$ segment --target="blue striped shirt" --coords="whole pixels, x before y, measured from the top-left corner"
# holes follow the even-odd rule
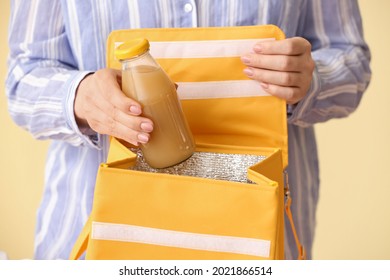
[[[112,30],[149,27],[185,27],[275,24],[283,30],[287,37],[302,36],[312,43],[312,56],[317,64],[309,93],[294,109],[289,119],[289,165],[288,169],[293,202],[293,211],[298,233],[310,259],[314,235],[319,188],[319,171],[314,129],[313,124],[335,118],[346,117],[356,109],[370,80],[370,52],[363,38],[362,25],[357,0],[303,0],[285,1],[249,0],[245,1],[231,0],[141,0],[98,1],[94,0],[33,0],[29,1],[13,0],[9,33],[10,56],[6,88],[10,114],[15,122],[38,139],[48,139],[52,140],[48,153],[45,175],[45,188],[38,214],[35,243],[35,258],[40,259],[68,258],[71,248],[91,210],[97,166],[106,159],[108,141],[107,136],[99,135],[95,138],[80,131],[74,118],[73,103],[77,86],[86,74],[106,66],[105,57],[107,36]],[[286,258],[296,258],[295,245],[288,224],[286,224]]]

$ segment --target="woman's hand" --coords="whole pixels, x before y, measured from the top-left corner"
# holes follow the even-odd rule
[[[137,102],[125,96],[121,89],[121,71],[112,69],[103,69],[85,77],[79,85],[76,94],[74,106],[74,111],[77,122],[80,128],[90,128],[98,133],[110,135],[121,139],[136,146],[140,143],[147,143],[150,137],[150,133],[153,129],[153,124],[151,120],[140,116],[142,112],[141,105]]]
[[[253,49],[254,53],[249,53],[241,57],[242,62],[248,67],[244,69],[244,73],[250,78],[259,81],[264,90],[270,94],[286,100],[290,104],[295,104],[304,98],[310,87],[315,64],[311,56],[311,44],[305,39],[298,36],[293,38],[276,41],[270,41],[260,42],[255,45]]]

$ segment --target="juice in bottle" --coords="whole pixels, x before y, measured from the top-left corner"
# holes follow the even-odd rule
[[[157,168],[165,168],[179,163],[190,157],[193,153],[195,148],[194,140],[181,108],[174,83],[169,78],[165,72],[157,63],[149,53],[149,42],[145,39],[137,39],[124,43],[118,47],[115,54],[122,63],[122,91],[131,98],[138,101],[142,106],[143,116],[151,119],[154,124],[154,129],[151,135],[149,142],[141,145],[141,149],[146,162],[152,167]]]

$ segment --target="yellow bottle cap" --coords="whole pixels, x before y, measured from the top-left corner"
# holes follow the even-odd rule
[[[148,40],[144,38],[138,38],[123,43],[116,48],[114,53],[116,58],[120,60],[130,59],[131,58],[140,55],[149,50],[150,45]]]

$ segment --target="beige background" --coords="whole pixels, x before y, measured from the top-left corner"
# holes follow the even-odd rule
[[[390,9],[390,1],[368,1],[360,0],[366,38],[371,47],[373,56],[372,63],[373,77],[369,88],[358,110],[347,119],[335,120],[316,126],[320,157],[321,179],[320,203],[317,215],[318,219],[314,250],[314,259],[390,259],[390,166],[387,162],[390,158],[390,89],[389,76],[390,51],[389,53],[390,38],[387,34],[390,24],[388,13]],[[36,212],[42,191],[45,156],[48,143],[34,140],[27,132],[23,131],[13,123],[8,115],[4,90],[4,86],[0,87],[0,123],[1,131],[0,160],[0,251],[6,251],[10,259],[33,258],[33,241]],[[7,48],[7,31],[9,12],[9,1],[0,1],[0,77],[2,84],[5,79]]]

